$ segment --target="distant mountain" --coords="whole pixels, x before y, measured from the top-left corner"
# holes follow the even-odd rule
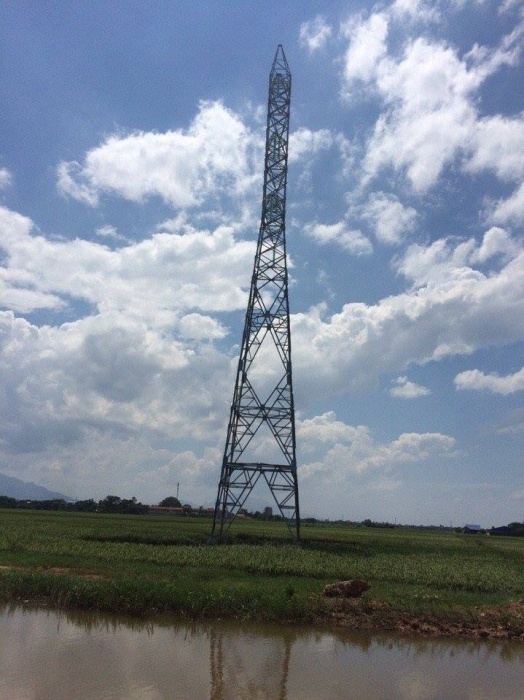
[[[75,501],[70,497],[58,492],[53,492],[43,487],[31,482],[26,482],[0,473],[0,495],[3,495],[20,500],[43,500],[62,499],[66,501]]]

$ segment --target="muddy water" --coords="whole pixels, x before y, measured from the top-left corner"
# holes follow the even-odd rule
[[[0,700],[95,700],[226,699],[331,700],[335,699],[482,700],[524,700],[524,644],[506,643],[438,640],[361,633],[343,634],[306,628],[257,626],[226,623],[174,624],[161,620],[148,623],[97,615],[23,609],[18,607],[0,609]]]

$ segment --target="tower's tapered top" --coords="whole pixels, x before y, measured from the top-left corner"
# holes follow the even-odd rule
[[[271,74],[277,73],[284,74],[290,74],[289,68],[284,52],[282,45],[279,44],[276,52],[271,71]]]

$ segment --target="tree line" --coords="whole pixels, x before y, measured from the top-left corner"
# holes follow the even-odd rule
[[[109,495],[98,501],[91,499],[72,501],[66,501],[62,499],[36,500],[26,499],[18,499],[4,495],[0,495],[0,508],[81,512],[104,513],[114,513],[138,515],[148,514],[150,510],[149,506],[140,502],[134,497],[130,499],[123,499],[115,495]],[[483,531],[496,536],[524,536],[524,522],[513,522],[501,527],[494,527]],[[245,511],[246,516],[254,519],[278,521],[283,520],[282,516],[275,514],[269,515],[261,511],[249,512]],[[397,526],[386,522],[377,522],[367,519],[359,523],[353,523],[345,522],[344,524],[362,525],[367,527],[392,528]],[[159,506],[181,508],[182,504],[176,497],[170,496],[160,501]],[[303,524],[315,524],[324,522],[311,517],[302,519]],[[435,529],[434,526],[420,526],[420,529]],[[191,506],[187,505],[183,507],[191,510]],[[460,533],[461,528],[455,530]],[[414,527],[403,525],[402,527]]]
[[[134,497],[130,499],[123,499],[114,495],[108,495],[104,499],[97,501],[93,499],[81,500],[70,502],[63,499],[36,500],[26,499],[17,499],[3,495],[0,498],[0,508],[4,508],[59,511],[78,512],[116,513],[127,514],[147,514],[149,511],[149,506],[140,502]]]

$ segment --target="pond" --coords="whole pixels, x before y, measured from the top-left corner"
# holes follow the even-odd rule
[[[291,626],[271,626],[225,622],[201,623],[178,623],[160,618],[148,622],[91,613],[76,613],[8,606],[0,610],[0,700],[97,700],[225,699],[326,700],[342,699],[477,700],[522,700],[524,696],[524,647],[523,643],[420,638],[361,632],[342,632]]]

